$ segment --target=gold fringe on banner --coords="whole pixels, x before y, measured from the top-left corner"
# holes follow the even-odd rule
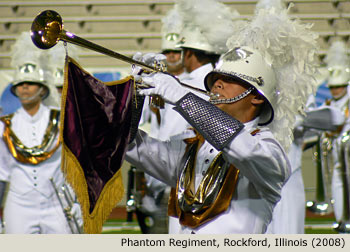
[[[62,146],[62,170],[64,173],[68,182],[73,188],[80,204],[82,210],[84,227],[84,233],[92,234],[101,233],[103,224],[108,218],[111,212],[116,205],[122,198],[124,194],[124,188],[122,179],[121,169],[109,180],[103,189],[92,213],[89,214],[90,205],[89,201],[89,197],[87,189],[87,185],[82,167],[76,158],[64,143]]]
[[[63,140],[63,135],[65,112],[65,106],[67,94],[68,82],[68,63],[72,62],[84,71],[84,69],[79,66],[79,64],[72,59],[67,57],[65,65],[64,84],[62,92],[60,126],[60,139],[62,143],[62,159],[61,168],[65,176],[67,181],[72,187],[76,195],[81,207],[84,226],[84,233],[91,234],[101,233],[103,224],[108,218],[111,212],[116,205],[122,198],[124,194],[124,186],[123,186],[121,169],[118,170],[111,179],[107,182],[102,191],[91,214],[89,213],[90,205],[88,192],[88,188],[83,170],[78,160],[65,144]],[[123,83],[132,78],[130,76],[122,80],[105,83],[107,85],[115,85]]]

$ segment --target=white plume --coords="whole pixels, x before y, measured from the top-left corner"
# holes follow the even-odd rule
[[[274,107],[274,120],[268,126],[277,139],[287,151],[293,139],[293,130],[296,114],[303,109],[310,94],[315,92],[317,84],[314,76],[317,70],[315,62],[315,58],[318,47],[316,39],[319,36],[311,30],[312,25],[306,24],[301,24],[299,20],[291,20],[288,15],[288,10],[271,7],[270,8],[257,10],[253,20],[230,38],[227,44],[230,49],[240,46],[248,46],[258,50],[262,54],[269,59],[276,76],[277,84],[276,92],[277,98],[277,103]]]
[[[182,19],[180,15],[176,3],[174,7],[162,18],[162,33],[164,34],[171,33],[175,33],[179,34],[181,32],[182,28]]]
[[[257,2],[255,9],[255,13],[262,9],[275,8],[277,10],[281,11],[285,9],[285,4],[284,6],[283,0],[261,0]]]
[[[11,65],[14,69],[26,63],[38,63],[40,60],[41,55],[43,50],[40,49],[34,45],[31,39],[30,33],[28,32],[22,32],[18,37],[13,45],[11,49]]]
[[[334,41],[331,45],[327,52],[326,56],[324,60],[328,67],[339,66],[344,67],[349,66],[350,62],[349,63],[349,58],[347,48],[344,42],[340,41]]]
[[[191,26],[198,27],[201,32],[208,42],[215,50],[218,53],[223,53],[227,51],[226,42],[227,40],[238,27],[241,26],[244,21],[239,20],[239,13],[235,10],[231,10],[229,7],[222,3],[214,0],[178,0],[179,11],[183,18],[183,26]]]

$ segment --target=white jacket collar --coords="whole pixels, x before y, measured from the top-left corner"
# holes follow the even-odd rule
[[[19,108],[17,112],[23,117],[23,119],[29,122],[31,122],[33,123],[38,121],[42,116],[44,112],[48,110],[48,108],[44,105],[41,103],[37,112],[32,116],[29,114],[28,113],[23,107]]]

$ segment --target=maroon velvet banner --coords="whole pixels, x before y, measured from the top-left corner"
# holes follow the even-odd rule
[[[111,206],[111,202],[99,202],[102,192],[107,191],[103,201],[114,200],[115,185],[110,182],[119,170],[123,162],[130,134],[133,89],[131,77],[116,82],[104,83],[95,78],[84,70],[72,60],[70,58],[66,67],[66,83],[64,87],[62,101],[62,109],[64,113],[62,134],[64,147],[69,154],[65,153],[62,161],[67,162],[69,156],[74,156],[73,160],[78,167],[67,167],[63,168],[63,172],[74,174],[74,176],[68,176],[69,180],[75,190],[82,207],[85,222],[88,216],[93,217],[95,208],[99,205],[104,208]],[[109,191],[105,188],[109,183],[114,189]],[[85,194],[87,190],[88,202],[84,202]],[[77,178],[82,170],[83,178]],[[104,213],[104,220],[109,213]],[[79,171],[69,171],[77,169]],[[115,207],[117,202],[113,202]],[[106,208],[100,211],[106,211]]]

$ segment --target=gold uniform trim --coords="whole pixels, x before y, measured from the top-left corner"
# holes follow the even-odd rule
[[[60,145],[61,143],[59,137],[55,146],[50,150],[49,150],[53,143],[56,137],[59,132],[59,123],[60,111],[52,109],[50,112],[50,117],[48,125],[42,142],[40,145],[29,148],[24,145],[16,135],[11,128],[11,121],[14,115],[14,114],[7,115],[0,118],[0,120],[4,122],[5,126],[3,134],[3,139],[9,150],[12,156],[18,161],[25,164],[29,164],[36,165],[48,159],[53,155]]]
[[[187,140],[188,146],[187,151],[191,152],[191,147],[195,153],[191,153],[185,164],[185,167],[181,176],[178,180],[176,188],[172,188],[170,195],[168,207],[168,212],[169,216],[177,217],[182,225],[192,228],[196,228],[214,218],[221,213],[228,209],[238,181],[239,170],[232,165],[225,162],[221,152],[217,155],[204,176],[196,192],[194,190],[194,170],[197,153],[204,140],[201,135],[195,139],[191,139]]]
[[[185,161],[185,166],[180,177],[177,181],[177,187],[171,189],[168,205],[168,216],[177,217],[182,225],[192,228],[196,228],[205,223],[211,220],[228,209],[230,205],[232,197],[236,189],[237,182],[239,177],[239,170],[234,166],[225,161],[221,152],[215,157],[203,178],[196,192],[194,188],[194,178],[195,162],[198,151],[205,140],[200,134],[196,133],[196,136],[185,140],[187,144],[186,154],[189,155]],[[253,136],[259,133],[260,129],[256,129],[249,133]]]

